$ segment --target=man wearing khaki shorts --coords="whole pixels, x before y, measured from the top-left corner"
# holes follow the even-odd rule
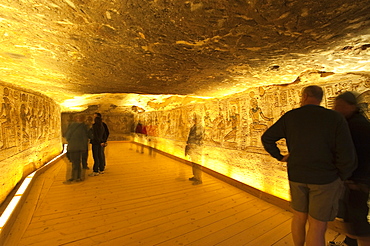
[[[343,187],[343,183],[339,177],[337,180],[328,184],[319,185],[315,184],[311,184],[299,183],[290,181],[291,207],[296,211],[304,213],[308,213],[313,218],[317,220],[324,221],[330,221],[334,220],[337,215],[339,202],[337,202],[341,196]]]
[[[301,100],[301,107],[287,112],[262,135],[262,142],[266,151],[273,157],[282,162],[287,162],[288,176],[290,182],[291,200],[291,205],[293,209],[292,234],[295,246],[320,246],[325,246],[325,234],[328,221],[332,221],[336,217],[338,208],[338,201],[342,191],[343,181],[350,177],[356,166],[355,152],[348,126],[343,116],[336,112],[320,106],[323,95],[322,87],[316,86],[308,86],[303,90]],[[282,138],[286,139],[289,155],[282,156],[276,142]],[[308,230],[306,231],[306,222],[308,222]]]

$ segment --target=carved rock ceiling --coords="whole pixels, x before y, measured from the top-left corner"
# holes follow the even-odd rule
[[[38,91],[55,99],[61,105],[83,106],[87,103],[107,102],[111,98],[113,104],[132,104],[139,97],[135,94],[148,95],[177,95],[191,97],[217,97],[242,91],[252,86],[293,83],[302,74],[309,72],[344,74],[370,71],[370,0],[249,0],[195,0],[191,1],[177,0],[0,0],[0,80],[9,83]],[[140,100],[159,100],[158,96]]]

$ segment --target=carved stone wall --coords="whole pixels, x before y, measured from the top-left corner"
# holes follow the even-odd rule
[[[125,110],[122,111],[119,109],[107,112],[103,110],[99,111],[102,115],[103,121],[107,124],[110,133],[108,141],[114,141],[131,140],[131,133],[133,125],[133,114]],[[62,133],[66,133],[65,132],[68,126],[73,120],[73,118],[76,113],[62,113]],[[83,116],[85,120],[85,124],[90,128],[94,122],[93,114],[98,111],[90,110],[85,111],[78,114]]]
[[[0,203],[2,203],[8,194],[22,178],[43,165],[57,155],[61,153],[62,149],[60,130],[60,107],[51,99],[38,93],[12,86],[0,81],[0,174]]]
[[[289,200],[289,191],[286,169],[286,164],[279,162],[267,154],[263,148],[260,138],[264,131],[281,117],[288,110],[299,107],[302,88],[308,84],[303,83],[283,86],[256,87],[239,94],[206,103],[183,107],[167,111],[159,111],[143,113],[135,115],[135,122],[140,121],[147,129],[148,136],[134,138],[137,141],[185,159],[184,150],[189,130],[192,124],[192,119],[194,112],[202,116],[205,132],[202,155],[199,159],[202,165],[222,174],[279,197]],[[321,106],[332,108],[335,97],[342,92],[349,90],[358,92],[362,107],[366,115],[370,116],[369,104],[370,100],[370,78],[360,76],[354,81],[332,81],[322,85],[325,95]],[[286,151],[285,141],[278,142],[281,151]]]

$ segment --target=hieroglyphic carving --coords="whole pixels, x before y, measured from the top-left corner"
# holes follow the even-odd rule
[[[1,134],[0,141],[2,144],[0,147],[0,151],[3,149],[8,149],[16,146],[16,124],[13,124],[13,121],[15,121],[15,115],[16,115],[14,111],[15,109],[14,100],[13,102],[14,97],[11,89],[4,87],[3,90],[3,101],[1,105],[0,115],[1,125]]]
[[[114,112],[107,113],[102,111],[103,122],[107,124],[110,134],[108,140],[111,141],[127,140],[130,136],[130,133],[134,131],[134,118],[137,117],[135,113],[134,116],[132,113],[125,111],[120,112],[118,109]],[[62,113],[62,131],[64,134],[68,126],[73,120],[75,113]],[[94,122],[93,116],[96,111],[88,111],[79,113],[78,114],[82,116],[86,125],[90,128]]]
[[[225,132],[225,121],[224,112],[223,108],[219,107],[218,110],[218,114],[216,118],[212,121],[213,125],[213,134],[211,134],[211,138],[212,142],[218,145],[222,145]]]
[[[158,128],[156,139],[160,143],[158,148],[178,155],[183,158],[183,153],[180,149],[186,140],[182,137],[188,133],[191,126],[190,121],[194,112],[202,116],[205,132],[201,164],[215,171],[275,195],[283,194],[284,198],[289,199],[288,185],[286,174],[286,165],[278,162],[267,154],[263,147],[260,139],[265,130],[278,120],[282,115],[294,108],[300,107],[302,90],[307,84],[294,84],[285,86],[273,86],[257,88],[252,88],[242,93],[220,99],[211,100],[200,105],[185,106],[170,110],[144,113],[139,116],[150,125],[154,124]],[[327,108],[332,108],[332,102],[339,93],[349,90],[355,90],[360,94],[359,101],[364,111],[369,115],[370,92],[367,80],[349,83],[337,81],[323,85],[324,93],[324,98],[321,105]],[[284,155],[288,152],[284,138],[276,143]],[[149,139],[145,144],[151,146]],[[170,144],[173,139],[173,146]],[[158,118],[158,123],[154,120]]]
[[[0,111],[0,146],[1,160],[5,159],[10,156],[43,142],[60,136],[60,110],[52,99],[46,97],[39,94],[21,90],[8,86],[0,86],[0,94],[1,92],[0,103],[1,106]]]
[[[259,153],[265,153],[260,139],[263,132],[284,114],[291,109],[299,107],[302,90],[305,85],[296,84],[288,86],[276,86],[253,88],[243,93],[230,97],[222,99],[216,99],[205,103],[201,106],[186,106],[166,111],[161,111],[142,113],[139,120],[147,122],[148,126],[157,129],[155,134],[159,137],[181,141],[185,141],[191,124],[190,121],[192,113],[195,112],[203,117],[203,123],[205,131],[204,145],[239,150],[244,150]],[[363,82],[353,83],[344,82],[340,83],[329,83],[323,86],[325,96],[321,106],[331,108],[333,98],[343,91],[359,88],[365,89],[364,83],[369,83],[364,80]],[[284,150],[286,148],[284,139],[276,143]]]
[[[127,114],[110,114],[105,116],[103,120],[109,127],[109,131],[113,134],[124,134],[130,132],[130,124],[129,124],[132,120],[131,116]],[[92,123],[92,117],[90,116],[91,117],[86,117],[86,123]]]
[[[188,127],[188,123],[189,121],[185,111],[178,109],[179,117],[178,124],[176,128],[177,129],[176,133],[178,134],[178,139],[182,140],[183,141],[187,139],[187,136],[186,131]]]
[[[261,107],[259,107],[258,101],[256,96],[254,92],[253,91],[249,93],[250,97],[250,102],[249,117],[251,120],[249,131],[250,146],[259,146],[261,136],[265,130],[270,126],[269,122],[273,120],[273,118],[269,117],[266,116],[263,111]],[[278,101],[276,97],[276,93],[275,93],[273,98],[274,100],[272,101],[276,108]],[[260,96],[264,96],[264,92],[263,94]]]
[[[225,136],[224,137],[224,142],[229,142],[236,143],[237,137],[238,129],[240,125],[240,116],[239,109],[238,100],[234,100],[236,101],[230,101],[229,104],[229,108],[228,113],[226,119],[226,128],[227,132]]]
[[[368,90],[360,94],[358,98],[359,106],[361,110],[368,119],[370,119],[370,90]]]

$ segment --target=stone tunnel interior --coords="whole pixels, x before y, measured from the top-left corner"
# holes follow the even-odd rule
[[[150,0],[146,1],[124,0],[91,1],[87,0],[1,0],[0,5],[0,90],[1,95],[0,124],[0,175],[1,187],[0,202],[4,201],[6,197],[21,179],[61,152],[63,140],[62,134],[74,114],[86,115],[86,124],[91,124],[93,112],[100,112],[111,130],[110,141],[131,140],[132,128],[139,120],[148,127],[148,138],[132,139],[146,145],[154,143],[156,149],[184,159],[183,152],[194,112],[201,116],[205,129],[204,154],[200,164],[212,170],[267,193],[285,199],[289,199],[286,169],[264,151],[260,138],[263,132],[284,113],[299,106],[302,87],[313,84],[320,85],[325,93],[322,106],[332,109],[334,98],[343,91],[356,91],[364,112],[369,118],[370,85],[370,6],[367,0],[352,1],[348,0],[299,1],[295,0],[262,1],[250,0]],[[282,141],[279,146],[287,150]]]

